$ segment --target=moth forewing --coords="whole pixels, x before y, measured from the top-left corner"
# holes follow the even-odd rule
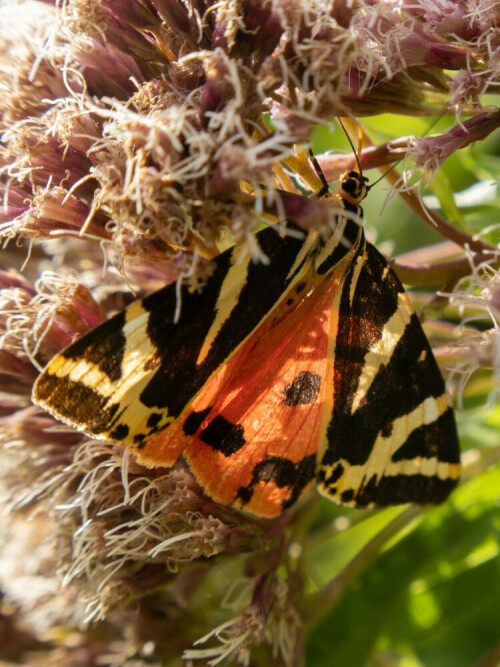
[[[290,237],[280,239],[272,229],[259,232],[258,240],[264,253],[270,258],[269,266],[241,260],[241,246],[227,251],[214,260],[215,269],[201,292],[191,292],[186,286],[182,288],[182,309],[180,322],[174,323],[177,298],[175,285],[170,285],[138,301],[80,338],[51,360],[35,383],[32,399],[58,418],[95,437],[106,438],[129,445],[150,465],[165,465],[173,462],[180,453],[176,448],[171,452],[162,438],[161,459],[157,461],[151,447],[141,455],[147,441],[155,437],[181,415],[213,376],[219,372],[247,338],[267,320],[287,314],[300,300],[286,305],[287,295],[298,282],[306,284],[310,270],[310,256],[318,237],[313,233],[301,240]]]
[[[331,414],[324,417],[318,459],[318,484],[320,492],[342,504],[353,506],[381,506],[406,502],[429,503],[442,502],[457,483],[460,469],[458,443],[453,413],[447,398],[444,382],[425,335],[400,282],[388,263],[372,245],[366,244],[364,251],[346,273],[342,288],[336,296],[334,309],[338,310],[338,326],[332,342],[333,404]]]

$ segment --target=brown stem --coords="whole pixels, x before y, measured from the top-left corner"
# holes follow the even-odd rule
[[[500,641],[486,654],[481,657],[475,664],[474,667],[497,667],[500,663]]]
[[[445,238],[463,247],[467,247],[474,252],[483,254],[482,262],[491,254],[496,250],[495,247],[479,239],[476,239],[471,235],[459,229],[450,223],[441,215],[427,208],[413,192],[400,190],[398,193],[409,207],[414,211],[425,224]],[[401,178],[397,172],[392,171],[387,174],[388,179],[393,185]]]
[[[431,285],[455,283],[460,278],[470,274],[471,270],[471,264],[476,266],[485,261],[487,255],[479,253],[473,256],[450,261],[431,264],[410,265],[401,263],[397,261],[392,262],[393,267],[401,281],[405,284],[416,285]],[[491,266],[499,266],[499,259],[493,260],[489,257]]]
[[[363,149],[360,156],[361,165],[363,169],[367,169],[379,167],[399,161],[404,155],[404,151],[408,146],[409,137],[404,137],[376,146],[370,146]],[[327,180],[330,182],[337,180],[340,174],[347,170],[356,169],[357,165],[356,156],[352,152],[344,154],[327,155],[317,156],[319,162]]]

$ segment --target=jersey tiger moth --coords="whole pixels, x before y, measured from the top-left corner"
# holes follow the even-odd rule
[[[200,293],[183,286],[180,322],[174,323],[177,299],[175,283],[135,302],[86,334],[52,359],[36,381],[32,399],[58,418],[92,436],[128,445],[144,466],[171,466],[182,454],[195,477],[213,500],[264,517],[273,517],[292,505],[315,477],[320,492],[337,503],[354,507],[372,507],[411,502],[424,504],[442,502],[457,483],[460,471],[458,442],[453,412],[447,398],[444,382],[428,342],[403,287],[387,260],[365,238],[360,221],[367,179],[357,171],[345,172],[336,196],[339,207],[335,230],[327,240],[312,230],[305,238],[277,238],[274,229],[264,229],[256,237],[270,264],[255,264],[239,245],[216,257],[214,271]]]

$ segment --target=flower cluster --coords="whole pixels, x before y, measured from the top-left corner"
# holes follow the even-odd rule
[[[154,664],[173,664],[185,650],[185,659],[249,664],[252,650],[261,650],[261,664],[300,665],[302,640],[301,601],[306,583],[289,563],[287,537],[294,510],[271,522],[252,519],[211,503],[181,462],[169,470],[146,470],[111,444],[89,440],[30,404],[31,387],[39,370],[64,346],[140,295],[176,279],[198,287],[211,271],[210,259],[233,242],[244,242],[256,260],[264,261],[254,234],[264,222],[287,234],[287,220],[327,233],[337,212],[335,202],[305,197],[320,184],[304,153],[315,128],[337,116],[353,118],[384,113],[435,116],[443,107],[457,124],[436,136],[365,147],[359,157],[363,167],[387,165],[407,154],[426,176],[460,148],[482,139],[500,126],[500,111],[482,106],[484,95],[498,88],[500,78],[498,2],[488,1],[419,0],[413,3],[334,0],[100,0],[25,1],[0,8],[0,164],[1,184],[0,236],[5,243],[0,266],[0,370],[1,498],[7,514],[1,540],[7,546],[0,561],[0,584],[14,612],[11,621],[1,615],[0,624],[18,623],[13,656],[41,655],[24,664]],[[493,366],[498,380],[498,297],[495,247],[434,217],[430,221],[446,237],[477,253],[447,266],[448,287],[473,269],[471,283],[462,282],[454,298],[477,303],[492,317],[487,332],[467,331],[460,353],[460,370],[469,375],[476,367]],[[190,602],[203,590],[229,585],[220,571],[210,574],[209,563],[219,563],[234,580],[246,575],[249,599],[221,610],[211,598],[198,614]],[[357,164],[354,154],[318,157],[328,179]],[[220,638],[223,647],[189,649],[200,635]],[[212,616],[222,623],[207,635],[206,619]],[[442,266],[428,268],[431,276],[441,275]],[[268,548],[273,558],[254,556]]]

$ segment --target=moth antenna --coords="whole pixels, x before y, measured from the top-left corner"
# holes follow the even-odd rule
[[[363,140],[363,132],[358,124],[358,147],[357,150],[344,124],[338,115],[336,119],[343,130],[355,157],[359,174],[363,177],[363,171],[359,157],[361,153]],[[322,184],[321,188],[315,195],[322,198],[329,190],[329,185],[322,169],[312,150],[313,149],[309,149],[308,153],[317,176]],[[366,185],[367,190],[371,189],[387,176],[404,158],[400,158],[387,169],[376,181],[369,185]],[[430,131],[443,116],[445,112],[444,110],[434,121],[423,136],[427,136]]]
[[[360,154],[361,155],[363,143],[363,130],[360,124],[358,122],[357,126],[358,138],[358,142],[356,154],[356,159],[360,173],[361,176],[362,174],[362,170],[359,158]]]
[[[322,185],[321,189],[314,195],[318,197],[323,197],[329,192],[330,186],[318,161],[311,148],[308,152],[312,164],[317,175]]]
[[[370,188],[372,188],[387,176],[387,174],[395,168],[403,159],[404,158],[400,158],[397,162],[393,163],[379,178],[370,185]]]
[[[362,176],[363,172],[361,164],[359,158],[359,154],[361,150],[362,142],[362,134],[358,126],[358,138],[359,144],[357,150],[354,144],[341,119],[337,115],[337,120],[342,128],[349,143],[351,147],[356,160],[357,165],[359,174]]]
[[[322,169],[311,148],[308,153],[316,174],[322,185],[321,189],[314,196],[321,197],[325,195],[329,192],[330,187]],[[345,135],[349,142],[356,160],[358,171],[361,177],[363,177],[363,172],[359,157],[362,148],[363,136],[361,129],[358,124],[358,149],[356,149],[352,140],[339,116],[337,119],[345,134]],[[368,190],[373,186],[366,186]]]

